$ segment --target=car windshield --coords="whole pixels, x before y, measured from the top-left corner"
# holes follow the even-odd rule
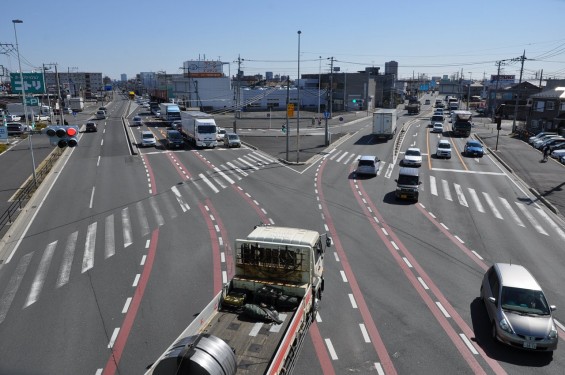
[[[368,166],[373,167],[374,165],[374,161],[372,160],[359,160],[358,165],[361,166]]]
[[[548,304],[542,291],[510,287],[503,287],[501,297],[501,306],[503,309],[523,313],[539,315],[550,315],[550,309]]]
[[[181,137],[182,136],[178,133],[169,133],[169,138],[174,139],[180,139]]]
[[[215,133],[216,131],[216,126],[212,125],[199,125],[198,128],[198,132],[201,133]]]
[[[476,142],[469,142],[467,143],[468,147],[482,147],[480,143]]]
[[[412,185],[410,186],[418,185],[419,179],[419,177],[418,176],[408,175],[399,175],[398,182],[398,184],[403,185]]]
[[[148,133],[144,133],[143,135],[142,133],[142,137],[145,139],[149,139],[154,138],[153,134]]]
[[[439,143],[438,146],[438,148],[448,149],[450,148],[450,144],[448,143]]]
[[[406,151],[405,155],[408,156],[420,156],[421,154],[419,150],[410,150],[410,149]]]
[[[228,135],[228,138],[231,140],[237,140],[239,139],[238,135],[234,134],[230,135]]]

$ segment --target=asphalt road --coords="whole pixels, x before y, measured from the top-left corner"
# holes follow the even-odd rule
[[[560,287],[565,281],[561,264],[564,229],[559,217],[540,204],[525,185],[488,152],[482,159],[461,156],[464,139],[453,139],[453,158],[446,160],[433,158],[438,135],[428,133],[429,106],[418,116],[400,116],[403,129],[396,141],[376,143],[370,135],[370,118],[361,118],[347,124],[335,123],[329,128],[341,138],[316,157],[307,150],[322,147],[323,133],[318,128],[304,129],[306,139],[298,151],[309,162],[287,163],[277,160],[286,143],[269,135],[275,129],[241,124],[238,131],[252,147],[232,149],[165,151],[162,147],[141,149],[131,156],[128,140],[138,143],[140,129],[151,129],[161,141],[166,128],[147,116],[146,127],[123,126],[121,116],[129,118],[140,110],[126,100],[117,100],[110,105],[110,117],[101,123],[97,133],[84,134],[79,147],[66,152],[38,194],[46,199],[33,201],[12,230],[13,237],[0,249],[12,257],[0,267],[0,373],[85,373],[89,374],[142,373],[180,333],[234,271],[229,257],[234,239],[247,235],[258,222],[311,228],[331,235],[334,244],[325,255],[325,290],[317,321],[311,328],[296,366],[295,374],[394,373],[472,373],[557,374],[565,364],[565,355],[561,347],[551,356],[514,350],[496,344],[489,339],[490,323],[478,297],[481,278],[490,263],[501,261],[526,264],[543,286],[551,304],[565,307],[565,295]],[[424,154],[420,203],[396,202],[394,196],[396,174],[406,147],[420,147]],[[376,178],[361,178],[354,173],[356,157],[367,153],[379,156],[382,168]],[[561,308],[554,315],[559,322],[565,321]]]

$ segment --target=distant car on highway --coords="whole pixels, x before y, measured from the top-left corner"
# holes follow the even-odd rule
[[[92,121],[87,121],[85,125],[85,132],[97,132],[97,125],[96,123]]]
[[[467,141],[464,147],[464,155],[467,156],[474,156],[483,157],[484,153],[483,147],[481,143],[475,140],[470,140],[468,141]]]
[[[402,163],[403,166],[409,166],[420,167],[422,163],[422,157],[421,152],[419,148],[408,148],[405,153]]]
[[[103,110],[98,110],[95,115],[97,119],[105,119],[106,117],[106,112]]]
[[[440,139],[438,143],[436,153],[436,157],[439,158],[445,158],[450,159],[451,157],[451,145],[449,141],[444,139]]]
[[[143,147],[156,146],[156,140],[154,134],[150,131],[142,131],[141,134],[141,146]]]
[[[443,124],[440,122],[435,122],[431,130],[432,133],[443,133]]]
[[[184,140],[180,132],[176,130],[167,130],[166,141],[166,145],[168,149],[183,149],[185,145]]]
[[[142,124],[142,118],[139,116],[134,116],[133,119],[133,124],[137,126],[141,126]]]
[[[224,145],[229,148],[234,147],[238,148],[241,147],[241,143],[240,139],[238,135],[234,133],[228,133],[224,136],[223,141]]]

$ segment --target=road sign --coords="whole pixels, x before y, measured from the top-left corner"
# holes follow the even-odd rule
[[[294,115],[294,104],[288,104],[287,107],[287,113],[288,117],[293,117]]]
[[[4,125],[4,123],[3,123],[1,124],[0,125],[0,143],[7,143],[8,139],[7,128],[8,127]]]
[[[325,111],[324,113],[324,117],[325,119],[329,119],[330,117],[330,113],[329,111]]]
[[[25,100],[25,104],[28,106],[38,106],[39,104],[39,99],[34,97],[26,97]]]
[[[24,89],[25,93],[30,94],[41,94],[45,93],[45,87],[42,73],[22,73],[24,85]],[[10,73],[11,85],[14,94],[21,93],[22,89],[22,85],[20,77],[20,73]]]

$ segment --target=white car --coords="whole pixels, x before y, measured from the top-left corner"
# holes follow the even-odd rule
[[[402,165],[405,166],[414,166],[418,167],[421,166],[422,162],[422,157],[421,152],[419,148],[408,148],[405,153],[404,158],[402,161]]]
[[[378,172],[380,164],[380,160],[376,156],[370,155],[359,156],[356,172],[357,175],[372,175],[376,176]]]
[[[224,139],[226,134],[226,130],[224,128],[220,128],[220,126],[217,131],[217,141],[222,142]]]
[[[558,149],[560,150],[555,150],[551,152],[551,157],[559,160],[562,156],[565,156],[565,149]]]
[[[156,139],[154,135],[151,131],[142,131],[141,134],[141,146],[144,147],[152,146],[156,146]]]
[[[432,127],[431,132],[436,133],[443,133],[444,129],[443,128],[443,124],[439,122],[435,122]]]
[[[436,153],[436,157],[439,158],[445,158],[450,159],[451,157],[451,145],[449,141],[444,139],[440,139],[438,143]]]

